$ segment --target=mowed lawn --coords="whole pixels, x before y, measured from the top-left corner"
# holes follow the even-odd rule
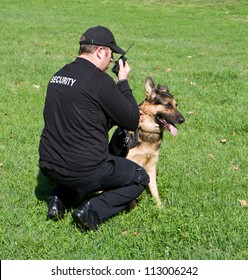
[[[248,165],[247,79],[248,13],[247,1],[196,1],[155,1],[113,1],[103,0],[99,1],[3,0],[0,4],[1,42],[0,47],[0,210],[0,259],[36,259],[141,260],[150,259],[189,260],[248,260],[248,226],[247,219],[248,183],[247,179]],[[158,165],[158,185],[163,205],[162,209],[158,209],[148,190],[142,194],[138,201],[138,205],[133,211],[121,213],[105,222],[97,232],[80,232],[73,223],[70,211],[60,222],[46,221],[47,200],[53,184],[39,174],[38,161],[38,145],[43,123],[42,115],[47,83],[52,75],[63,65],[72,61],[77,55],[79,39],[83,31],[98,24],[108,27],[112,30],[119,45],[125,49],[135,42],[127,55],[129,64],[132,69],[129,81],[137,102],[141,102],[145,97],[144,82],[146,77],[151,76],[156,84],[167,85],[177,100],[179,109],[187,120],[178,127],[179,134],[175,137],[165,132]]]

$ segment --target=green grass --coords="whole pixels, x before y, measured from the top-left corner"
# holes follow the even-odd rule
[[[238,200],[248,200],[247,177],[248,166],[247,137],[248,130],[247,115],[247,51],[248,39],[247,35],[248,13],[247,1],[192,1],[142,1],[138,0],[128,1],[90,1],[6,0],[0,3],[1,42],[0,49],[0,116],[1,120],[0,139],[0,259],[186,259],[230,259],[248,259],[248,235],[247,208],[241,206]],[[60,222],[46,221],[47,205],[45,201],[53,185],[38,173],[38,143],[43,124],[42,112],[47,84],[51,75],[66,63],[72,61],[77,54],[79,37],[84,30],[99,23],[112,29],[118,43],[125,49],[134,41],[134,45],[128,54],[128,60],[131,67],[130,84],[138,103],[144,98],[144,79],[150,75],[156,83],[167,84],[179,103],[179,108],[187,120],[179,128],[179,135],[175,137],[165,134],[158,167],[158,184],[164,207],[160,211],[148,191],[143,193],[138,202],[138,207],[129,213],[124,212],[110,219],[96,232],[81,233],[75,228],[70,213]],[[226,139],[227,143],[221,143],[221,139]]]

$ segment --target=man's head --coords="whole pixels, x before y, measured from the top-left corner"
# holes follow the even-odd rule
[[[79,55],[85,52],[88,53],[93,53],[96,48],[96,46],[102,46],[109,47],[112,51],[116,53],[123,54],[125,53],[116,43],[115,39],[111,31],[105,27],[101,26],[97,26],[89,29],[85,31],[83,35],[81,36],[79,44],[80,44]]]
[[[121,54],[126,53],[118,46],[117,46],[116,42],[112,33],[109,29],[101,26],[97,26],[91,28],[84,32],[80,39],[80,43],[79,56],[86,59],[90,61],[97,66],[100,70],[105,71],[107,70],[109,65],[113,60],[113,52]]]

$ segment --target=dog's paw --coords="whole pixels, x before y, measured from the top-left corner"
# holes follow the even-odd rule
[[[161,209],[163,206],[161,201],[159,201],[161,200],[157,201],[157,207]]]

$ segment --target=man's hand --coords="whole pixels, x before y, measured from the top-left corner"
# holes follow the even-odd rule
[[[119,71],[117,77],[117,79],[118,81],[123,80],[127,80],[130,72],[131,70],[127,62],[123,63],[122,59],[120,59],[118,60],[119,66]]]

